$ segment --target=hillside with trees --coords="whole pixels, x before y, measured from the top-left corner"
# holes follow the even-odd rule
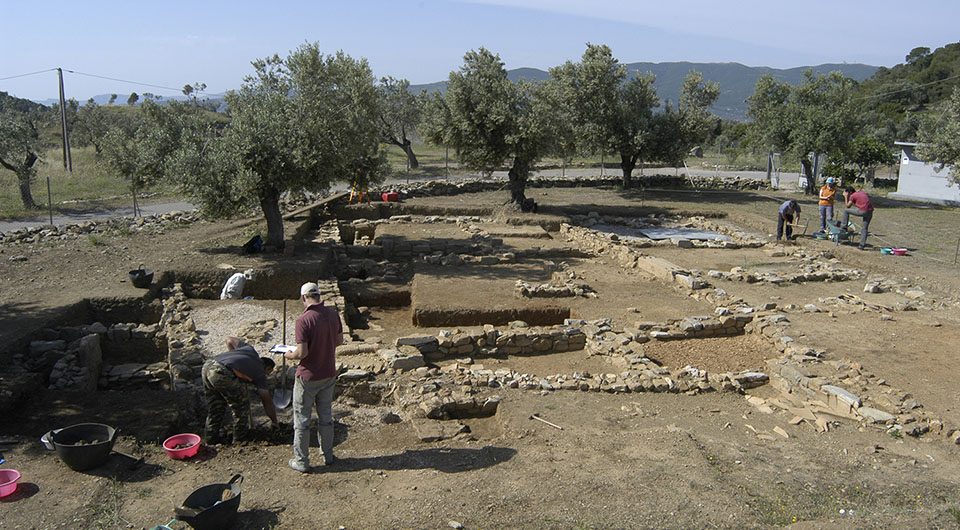
[[[916,47],[906,55],[904,62],[891,68],[880,67],[873,76],[860,84],[856,98],[862,102],[862,111],[874,125],[876,135],[889,145],[894,141],[916,141],[923,116],[948,101],[955,87],[960,86],[960,42],[950,44],[932,51],[926,47]]]
[[[679,101],[685,77],[692,71],[700,72],[706,81],[716,83],[723,88],[709,110],[723,120],[744,121],[748,120],[746,100],[753,92],[756,83],[762,75],[766,74],[786,83],[797,85],[801,83],[804,71],[811,70],[818,75],[839,71],[845,76],[858,81],[865,80],[877,71],[877,67],[863,64],[825,64],[784,69],[747,66],[739,63],[647,62],[621,63],[629,77],[652,74],[655,80],[652,87],[663,100]],[[509,80],[544,81],[550,79],[550,73],[536,68],[519,68],[506,71]],[[411,86],[410,90],[416,93],[425,90],[429,93],[437,91],[443,93],[446,89],[446,81]]]

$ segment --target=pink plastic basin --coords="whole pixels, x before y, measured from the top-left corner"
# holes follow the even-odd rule
[[[17,487],[17,483],[21,477],[21,473],[15,470],[9,469],[2,469],[0,472],[0,497],[4,497],[13,493]]]
[[[907,248],[896,248],[898,247],[892,248],[893,255],[899,255],[901,256],[906,254],[908,250]]]
[[[163,447],[169,456],[174,459],[185,459],[194,456],[198,451],[200,447],[201,437],[195,434],[187,433],[171,436],[163,442]],[[179,449],[175,449],[176,445],[191,444],[191,446]]]

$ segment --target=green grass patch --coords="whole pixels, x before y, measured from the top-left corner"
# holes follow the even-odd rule
[[[957,506],[953,506],[948,508],[948,512],[953,518],[956,524],[960,527],[960,510]]]
[[[120,514],[121,507],[123,503],[122,482],[112,477],[97,493],[94,500],[88,506],[88,523],[87,528],[106,529],[119,529],[132,527],[132,525],[122,518]]]
[[[83,203],[93,203],[85,206],[105,207],[133,203],[129,183],[108,171],[99,163],[92,147],[71,149],[72,172],[64,170],[62,152],[59,148],[46,150],[37,164],[37,176],[31,187],[32,196],[39,207],[36,211],[23,209],[16,175],[11,171],[0,168],[0,218],[16,218],[47,214],[48,196],[47,182],[49,178],[50,195],[55,213],[65,209],[85,208]],[[161,186],[137,192],[159,192],[165,195],[173,195],[172,187]]]

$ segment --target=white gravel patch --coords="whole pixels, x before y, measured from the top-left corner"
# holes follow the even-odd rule
[[[282,300],[225,300],[216,304],[193,308],[189,313],[196,325],[201,341],[200,345],[206,355],[210,356],[225,352],[225,339],[230,336],[236,336],[245,328],[260,321],[275,321],[276,327],[267,334],[264,341],[250,342],[260,355],[268,355],[268,350],[275,345],[283,342],[282,313]],[[299,303],[287,301],[287,342],[295,344],[295,321],[302,311]],[[279,355],[271,355],[277,361],[281,360]]]

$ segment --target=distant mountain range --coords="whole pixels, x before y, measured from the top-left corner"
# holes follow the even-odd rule
[[[778,69],[766,67],[750,67],[737,63],[707,63],[673,62],[658,63],[638,62],[624,65],[630,75],[649,72],[656,76],[655,87],[662,102],[668,99],[675,104],[678,100],[683,79],[692,69],[701,72],[706,80],[720,83],[720,96],[710,110],[720,118],[742,121],[746,120],[746,99],[753,94],[756,83],[762,74],[769,73],[778,79],[795,85],[800,83],[804,71],[811,68],[815,74],[826,74],[833,71],[840,71],[846,76],[859,82],[871,77],[879,67],[862,64],[823,64],[815,66],[804,66],[788,69]],[[524,78],[529,81],[550,79],[549,73],[535,68],[520,68],[508,71],[508,78],[514,81]],[[446,81],[410,86],[411,91],[418,93],[422,90],[445,92]]]
[[[781,80],[793,84],[800,84],[804,70],[812,69],[815,74],[826,74],[833,71],[840,71],[846,76],[859,82],[871,77],[879,67],[857,63],[847,64],[823,64],[815,66],[804,66],[787,69],[778,69],[767,67],[751,67],[738,63],[708,63],[670,62],[660,63],[639,62],[624,64],[630,75],[649,72],[656,76],[655,87],[662,102],[668,99],[676,105],[684,77],[692,70],[700,71],[706,80],[719,83],[721,93],[711,109],[720,118],[742,121],[746,120],[746,99],[753,94],[756,82],[762,74],[768,73]],[[508,71],[508,78],[513,81],[524,79],[529,81],[550,79],[549,73],[535,68],[519,68]],[[424,90],[431,93],[437,91],[445,93],[447,81],[409,86],[414,94]],[[92,98],[98,105],[107,105],[111,95],[103,94]],[[114,105],[125,105],[128,94],[119,94]],[[207,97],[212,102],[223,102],[223,94],[212,94]],[[161,97],[159,101],[184,100],[186,96]],[[57,102],[54,98],[36,102],[48,106]],[[140,94],[142,102],[144,95]]]

